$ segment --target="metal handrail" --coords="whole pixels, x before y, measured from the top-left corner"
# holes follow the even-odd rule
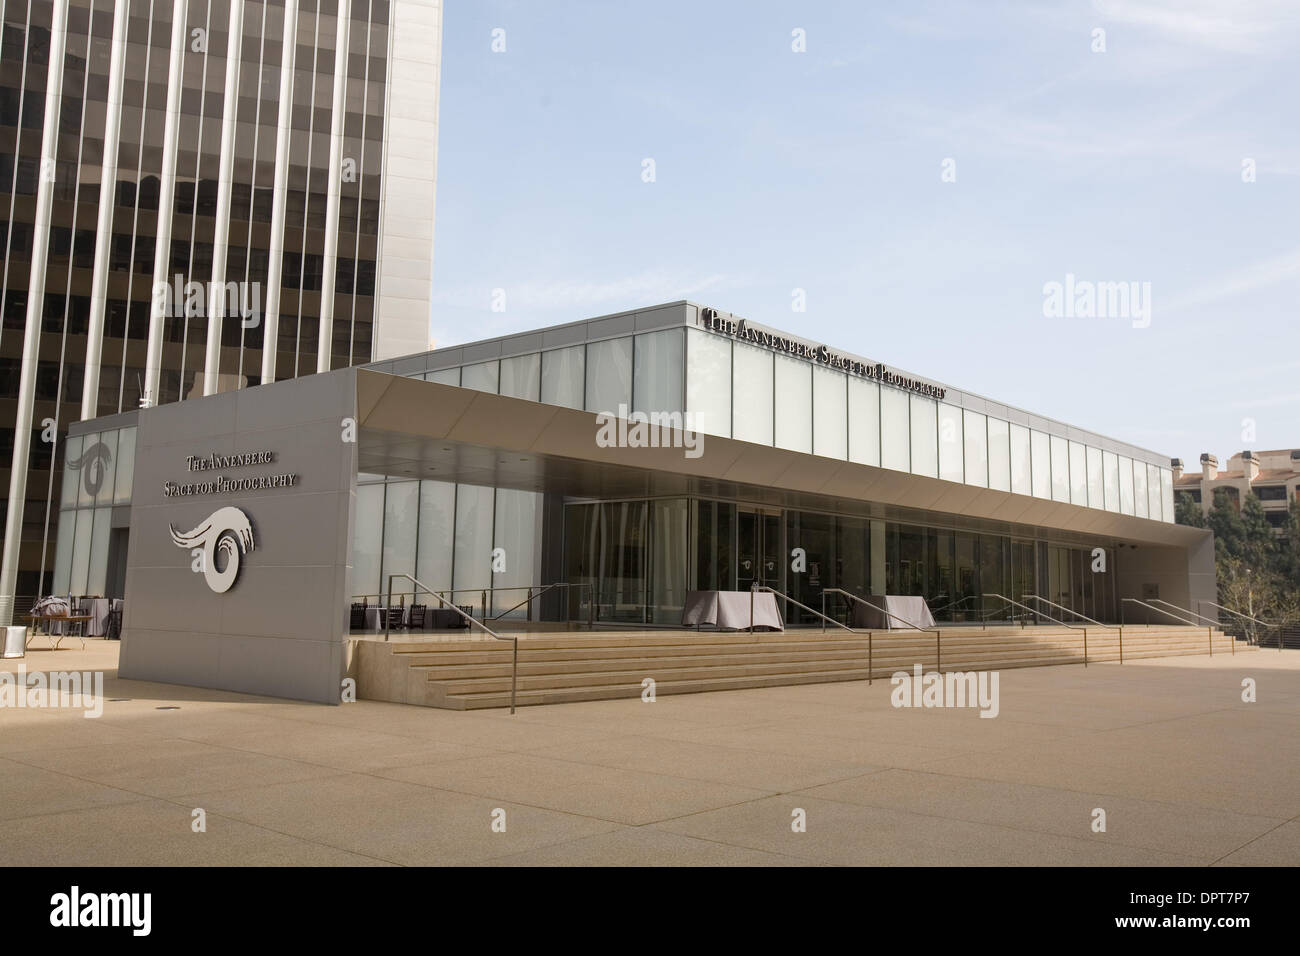
[[[856,601],[883,613],[892,619],[898,620],[908,627],[923,633],[927,633],[932,629],[919,627],[906,620],[891,613],[885,608],[880,608],[866,599],[840,588],[828,588],[822,590],[823,610],[825,606],[825,594],[830,593],[837,593]],[[933,629],[936,637],[936,670],[942,671],[941,630],[937,627]],[[868,629],[869,643],[869,660],[870,662],[873,629]],[[823,620],[834,620],[821,613]],[[839,624],[838,620],[833,622]],[[825,627],[823,622],[823,632]]]
[[[1220,610],[1225,611],[1235,616],[1259,625],[1265,628],[1278,628],[1278,648],[1280,652],[1283,648],[1282,630],[1284,625],[1280,623],[1272,623],[1263,621],[1252,616],[1218,604],[1212,601],[1206,601],[1200,600],[1197,605],[1208,604]],[[1235,654],[1235,636],[1232,645]]]
[[[588,606],[588,625],[592,625],[595,602],[595,594],[594,585],[588,582],[554,582],[548,585],[541,586],[534,594],[534,587],[527,587],[529,593],[525,600],[487,619],[488,620],[500,620],[507,614],[525,605],[529,606],[529,618],[531,621],[531,604],[534,599],[538,598],[556,588],[568,588],[575,587],[592,589],[592,594]],[[507,590],[519,588],[501,588],[496,590]]]
[[[1256,618],[1228,607],[1223,606],[1211,601],[1198,600],[1198,605],[1203,604],[1209,604],[1217,609],[1222,610],[1241,618],[1266,627],[1278,627],[1283,626],[1279,623],[1271,623]]]
[[[1121,620],[1123,620],[1123,603],[1134,603],[1172,618],[1185,625],[1196,627],[1196,621],[1190,621],[1154,604],[1132,598],[1122,598],[1120,607],[1121,611]],[[1208,656],[1213,656],[1213,627],[1207,627]],[[1195,617],[1201,616],[1190,611],[1157,599],[1152,599]],[[1235,654],[1235,639],[1231,654]]]
[[[448,607],[468,622],[470,626],[478,626],[490,636],[496,640],[513,642],[510,714],[514,714],[516,709],[517,674],[518,662],[518,636],[502,636],[481,622],[466,614],[453,604],[449,604],[439,593],[430,589],[412,576],[404,573],[389,574],[388,582],[389,590],[389,600],[388,607],[391,608],[392,585],[394,578],[404,578],[426,592],[436,597],[440,604]],[[385,641],[390,640],[390,615],[387,609],[384,614],[385,630]]]
[[[1042,617],[1056,624],[1072,629],[1087,629],[1074,624],[1064,621],[1057,620],[1047,613],[1037,609],[1033,608],[997,593],[987,592],[981,596],[995,598],[1022,609],[1038,617]]]
[[[829,617],[775,589],[767,586],[751,585],[751,621],[750,630],[753,631],[753,595],[760,591],[771,593],[823,619],[823,633],[825,630],[825,622],[829,621],[837,626],[854,634],[860,633],[855,629]],[[868,629],[868,681],[869,685],[873,683],[874,671],[874,657],[873,632]],[[823,608],[824,606],[824,592],[823,594]]]
[[[1150,603],[1163,605],[1188,614],[1208,624],[1207,631],[1207,638],[1210,657],[1213,655],[1213,633],[1215,628],[1220,626],[1218,621],[1166,601],[1154,597]],[[1230,645],[1230,654],[1235,655],[1235,646],[1236,640],[1233,636]]]
[[[1132,598],[1121,598],[1121,618],[1123,618],[1123,603],[1134,603],[1172,618],[1185,625],[1196,626],[1194,622],[1190,621],[1162,608],[1138,599]]]
[[[1071,629],[1079,629],[1083,631],[1083,647],[1084,657],[1083,662],[1086,669],[1089,663],[1087,627],[1083,627],[1063,621],[1059,621],[1039,609],[1033,608],[996,593],[986,593],[982,596],[996,598],[1014,606],[1019,607],[1038,617],[1043,617],[1052,622]],[[1120,663],[1123,663],[1123,630],[1121,625],[1119,629],[1119,647]],[[1054,603],[1043,599],[1048,604]],[[1028,595],[1036,597],[1038,595]]]
[[[407,594],[430,593],[440,597],[445,594],[454,598],[455,593],[481,593],[482,620],[499,619],[504,615],[528,602],[530,598],[493,617],[487,616],[487,607],[486,594],[501,591],[520,590],[531,591],[536,587],[543,588],[535,597],[554,587],[586,587],[592,590],[591,600],[588,607],[588,625],[592,625],[596,594],[594,586],[588,582],[556,582],[550,585],[536,586],[498,586],[483,588],[440,588],[435,590],[421,584],[421,591],[407,591],[389,592],[388,596],[389,604],[394,594],[401,597]],[[382,593],[373,594],[361,593],[352,595],[353,601],[357,597],[367,598],[371,596],[382,599],[386,596]],[[410,578],[407,574],[395,573],[395,576]]]
[[[1188,614],[1198,619],[1202,622],[1214,626],[1218,626],[1220,622],[1185,608],[1157,598],[1153,598],[1150,603],[1163,605]]]
[[[825,594],[830,593],[837,593],[870,607],[880,612],[912,629],[924,632],[928,632],[933,629],[920,627],[896,615],[884,608],[879,607],[866,599],[839,588],[827,588],[822,591],[824,609],[825,605]],[[819,616],[832,621],[823,614]]]
[[[1079,618],[1089,623],[1099,627],[1108,628],[1115,628],[1115,625],[1108,625],[1090,618],[1068,607],[1061,605],[1035,594],[1026,594],[1021,597],[1027,599],[1034,599],[1050,606],[1074,615]]]

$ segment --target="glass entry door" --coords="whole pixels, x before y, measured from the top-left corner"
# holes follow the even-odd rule
[[[747,591],[755,584],[782,590],[781,536],[782,524],[780,511],[767,511],[740,507],[737,513],[737,590]]]

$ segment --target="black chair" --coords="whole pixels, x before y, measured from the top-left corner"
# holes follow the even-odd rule
[[[111,604],[108,616],[105,639],[112,640],[120,640],[123,611],[123,606],[121,601],[115,601]]]
[[[474,605],[458,606],[459,610],[466,616],[462,617],[457,615],[457,626],[463,628],[468,629],[470,624],[468,619],[473,617]]]
[[[390,630],[403,628],[403,608],[400,606],[393,606],[385,609],[386,623],[386,627]]]
[[[423,630],[426,628],[427,606],[423,604],[412,604],[409,609],[407,625],[408,629],[414,629]]]
[[[350,615],[349,622],[350,630],[365,630],[365,615],[366,605],[362,603],[352,603],[350,609]]]

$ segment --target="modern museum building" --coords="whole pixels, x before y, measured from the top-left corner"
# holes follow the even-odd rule
[[[1131,597],[1188,607],[1216,597],[1211,534],[1175,524],[1170,458],[693,303],[677,302],[84,421],[69,429],[58,525],[54,593],[125,598],[121,676],[335,702],[357,619],[353,607],[390,606],[389,589],[406,603],[454,604],[480,619],[590,623],[606,630],[681,627],[690,592],[771,590],[782,595],[785,626],[822,625],[815,611],[849,622],[856,596],[920,596],[941,625],[1016,621],[1032,606],[1106,623],[1142,618]]]

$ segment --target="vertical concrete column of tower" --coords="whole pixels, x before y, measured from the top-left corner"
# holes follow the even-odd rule
[[[393,0],[390,9],[390,44],[383,167],[383,192],[380,225],[373,360],[425,351],[427,347],[431,305],[434,213],[435,209],[442,20],[442,0]]]
[[[54,0],[48,55],[48,70],[39,175],[32,243],[32,254],[23,348],[2,562],[0,566],[0,627],[12,624],[27,483],[35,393],[35,383],[44,297],[39,291],[45,288],[52,197],[57,165],[57,146],[67,32],[68,0]]]
[[[96,238],[81,409],[81,420],[97,417],[101,354],[103,338],[114,204],[109,198],[117,177],[129,2],[118,2],[115,6],[107,93],[105,107],[104,142],[100,181],[100,199],[97,216]]]

